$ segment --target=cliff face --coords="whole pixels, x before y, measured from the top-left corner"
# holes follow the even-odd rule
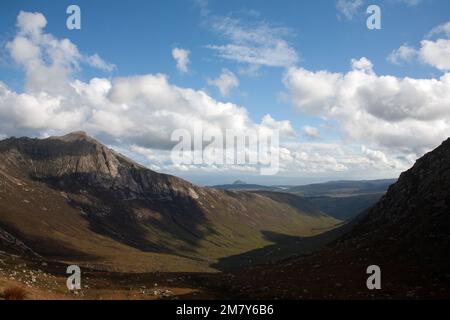
[[[82,132],[77,132],[64,136],[44,139],[12,138],[0,141],[0,227],[41,255],[67,259],[73,257],[99,261],[108,260],[121,260],[135,250],[149,254],[161,254],[172,263],[160,263],[156,268],[184,271],[207,267],[220,257],[242,253],[271,243],[263,234],[269,232],[294,236],[309,236],[336,225],[339,221],[315,209],[310,212],[304,199],[293,195],[296,199],[289,201],[252,193],[224,191],[199,187],[176,177],[155,172],[144,167],[110,149]],[[174,257],[182,257],[192,261],[179,263]],[[133,264],[132,259],[127,259],[127,264]],[[154,265],[154,261],[148,258],[149,264]]]

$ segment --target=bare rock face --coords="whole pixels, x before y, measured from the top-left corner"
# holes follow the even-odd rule
[[[162,194],[168,196],[176,194],[182,194],[188,196],[196,195],[191,184],[175,177],[157,173],[141,166],[122,155],[108,148],[83,132],[75,132],[61,137],[52,137],[43,140],[24,138],[17,139],[13,138],[0,142],[0,151],[5,154],[11,165],[19,166],[25,169],[33,178],[56,183],[61,185],[70,184],[75,187],[77,182],[84,187],[89,187],[118,192],[124,197],[145,197],[152,194]]]

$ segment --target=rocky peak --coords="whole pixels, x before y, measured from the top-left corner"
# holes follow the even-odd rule
[[[79,140],[86,141],[94,142],[98,143],[98,141],[97,141],[91,137],[84,131],[77,131],[70,133],[63,136],[55,136],[50,138],[62,141],[70,142],[75,141],[81,141]]]
[[[61,184],[105,189],[110,190],[119,190],[127,196],[139,196],[150,193],[172,194],[176,193],[191,194],[193,186],[184,180],[171,176],[157,173],[142,166],[109,148],[82,131],[78,131],[59,137],[52,137],[44,139],[18,138],[10,138],[0,142],[0,162],[19,169],[27,175],[40,180],[49,180]]]

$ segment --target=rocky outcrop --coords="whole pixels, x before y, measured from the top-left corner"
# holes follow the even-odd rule
[[[12,235],[1,228],[0,229],[0,248],[4,248],[8,250],[8,252],[19,254],[25,257],[41,259],[42,257],[27,246],[21,241],[13,236]]]

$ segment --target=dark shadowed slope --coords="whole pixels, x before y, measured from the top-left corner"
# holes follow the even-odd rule
[[[61,137],[52,137],[47,139],[13,138],[0,141],[0,228],[38,254],[50,259],[81,262],[97,267],[131,271],[156,270],[175,271],[188,271],[211,270],[209,266],[220,258],[249,251],[272,244],[264,236],[263,231],[292,236],[309,236],[336,225],[339,221],[321,212],[309,212],[293,203],[283,203],[259,194],[218,190],[199,187],[176,177],[157,173],[141,166],[108,148],[81,131]]]
[[[272,266],[265,266],[245,269],[232,277],[223,278],[222,285],[226,288],[232,288],[233,294],[239,297],[280,298],[369,298],[373,297],[418,298],[450,298],[450,138],[440,146],[417,161],[413,168],[403,173],[382,199],[364,215],[351,231],[322,250],[307,257],[290,259]],[[369,291],[366,286],[366,268],[370,265],[379,265],[382,271],[382,290]]]

